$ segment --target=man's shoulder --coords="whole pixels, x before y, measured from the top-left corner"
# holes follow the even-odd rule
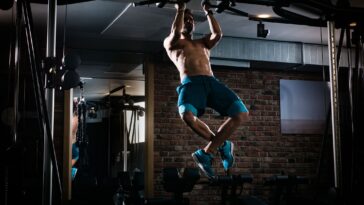
[[[163,45],[166,50],[168,50],[172,47],[171,43],[170,36],[167,36],[163,41]]]
[[[192,44],[197,45],[198,44],[199,45],[203,45],[201,46],[206,47],[206,44],[205,37],[201,37],[203,38],[194,39],[190,42],[192,42]]]
[[[173,44],[173,46],[171,43],[168,38],[168,37],[164,40],[163,44],[165,48],[171,50],[182,49],[190,44],[191,40],[181,39],[176,40]]]

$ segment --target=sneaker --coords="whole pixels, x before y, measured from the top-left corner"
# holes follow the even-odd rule
[[[222,146],[218,148],[218,150],[220,154],[222,159],[222,163],[225,171],[226,171],[233,166],[234,160],[233,152],[234,146],[234,145],[231,141],[227,140],[226,140]]]
[[[212,162],[213,158],[212,154],[208,154],[206,153],[201,149],[200,149],[193,153],[192,152],[192,156],[194,160],[207,177],[211,179],[214,178],[215,175],[213,170],[211,166],[212,166]]]

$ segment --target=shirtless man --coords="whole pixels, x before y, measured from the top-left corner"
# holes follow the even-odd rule
[[[76,142],[78,127],[79,123],[78,118],[78,110],[77,112],[78,103],[77,99],[74,99],[73,104],[73,115],[71,124],[72,128],[72,134],[71,138],[72,142],[72,157],[71,166],[72,164],[71,174],[72,180],[74,180],[78,170],[75,165],[79,158],[79,148],[76,144],[78,143]]]
[[[168,55],[177,68],[180,75],[181,85],[177,87],[178,99],[178,107],[181,118],[194,132],[209,142],[203,149],[199,149],[191,155],[202,171],[211,179],[215,176],[212,166],[213,154],[217,149],[221,156],[224,170],[227,171],[231,168],[234,162],[233,151],[233,143],[227,140],[238,127],[244,122],[248,120],[248,111],[240,98],[231,90],[216,79],[213,74],[210,63],[210,51],[219,41],[222,37],[222,31],[212,12],[207,4],[203,4],[203,9],[206,15],[209,25],[211,33],[200,39],[192,39],[192,33],[194,29],[194,20],[191,11],[186,9],[186,3],[180,2],[175,5],[177,12],[169,35],[164,41],[164,46]],[[203,122],[198,117],[204,114],[205,107],[210,107],[218,112],[223,116],[228,116],[228,118],[215,133]]]

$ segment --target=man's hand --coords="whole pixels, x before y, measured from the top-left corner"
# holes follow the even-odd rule
[[[204,39],[205,44],[208,49],[210,49],[214,47],[222,37],[222,32],[220,26],[216,20],[213,16],[213,11],[209,9],[214,6],[212,6],[209,2],[209,0],[203,0],[201,3],[202,8],[206,15],[209,25],[211,33],[205,36]]]
[[[202,8],[205,13],[207,13],[209,11],[210,7],[210,2],[207,0],[203,0],[201,3]]]
[[[176,10],[185,10],[186,8],[186,3],[184,1],[181,0],[177,1],[177,3],[175,5]]]

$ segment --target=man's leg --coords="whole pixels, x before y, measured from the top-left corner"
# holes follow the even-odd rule
[[[211,141],[212,139],[215,135],[206,124],[195,116],[194,115],[191,111],[187,111],[181,114],[181,116],[182,120],[196,133],[203,138],[208,141]]]
[[[249,120],[249,116],[248,112],[241,112],[236,115],[232,117],[229,117],[220,127],[216,135],[204,149],[206,153],[211,153],[215,152],[216,149],[221,146],[226,139],[230,137],[237,128],[243,123]]]
[[[183,113],[182,112],[181,117],[186,124],[196,133],[208,141],[210,141],[214,138],[214,134],[206,124],[200,120],[190,111],[187,111]],[[215,175],[212,166],[213,155],[211,153],[207,153],[202,149],[198,149],[198,150],[193,153],[192,152],[192,157],[199,167],[205,174],[208,178],[213,178]]]
[[[231,141],[227,140],[239,126],[240,125],[248,120],[248,112],[239,112],[238,114],[233,117],[231,117],[224,122],[220,127],[216,135],[208,145],[204,149],[206,153],[209,153],[214,152],[216,148],[217,148],[220,154],[222,161],[222,163],[223,167],[227,174],[229,174],[230,168],[233,166],[234,162],[234,154],[233,156],[234,145]]]

